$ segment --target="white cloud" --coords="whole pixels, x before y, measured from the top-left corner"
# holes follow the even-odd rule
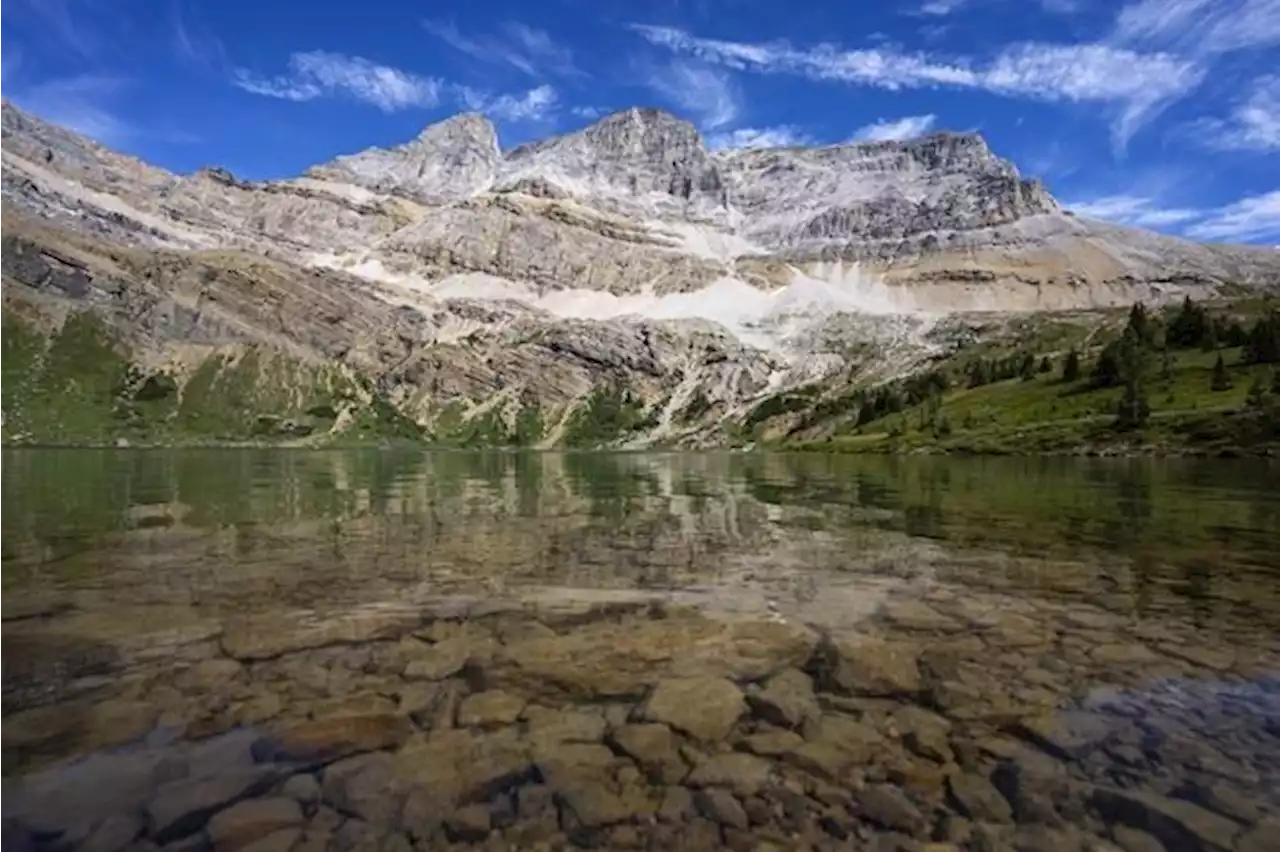
[[[1202,221],[1186,229],[1186,234],[1199,239],[1214,241],[1280,241],[1280,189],[1248,197],[1213,211]]]
[[[504,94],[495,96],[465,87],[458,87],[457,91],[459,99],[467,108],[485,113],[497,119],[515,122],[544,120],[554,111],[558,104],[558,96],[556,91],[551,85],[543,85],[527,91],[520,95]]]
[[[747,127],[713,134],[707,137],[706,142],[710,148],[715,149],[774,148],[802,146],[813,144],[813,139],[801,129],[793,125],[779,125],[770,127],[758,128]]]
[[[1121,194],[1102,197],[1087,202],[1065,203],[1063,206],[1081,216],[1109,221],[1137,227],[1154,228],[1166,227],[1199,219],[1204,213],[1197,209],[1163,207],[1149,197]]]
[[[424,20],[421,25],[430,33],[457,50],[479,60],[494,64],[507,64],[530,76],[541,76],[543,69],[566,75],[582,75],[573,63],[572,52],[559,44],[545,31],[517,22],[508,22],[502,26],[502,35],[481,35],[473,37],[465,35],[451,22]]]
[[[929,16],[946,16],[967,4],[968,0],[928,0],[918,9],[918,14]]]
[[[608,113],[609,109],[586,105],[578,105],[570,108],[569,113],[578,118],[593,120],[601,117]]]
[[[1022,44],[1005,49],[982,75],[980,86],[994,92],[1044,101],[1097,102],[1113,104],[1120,110],[1112,125],[1113,141],[1121,148],[1143,124],[1166,106],[1198,87],[1204,77],[1204,70],[1190,61],[1165,53],[1137,53],[1131,50],[1100,45],[1073,45]]]
[[[828,44],[799,49],[783,41],[748,43],[699,38],[677,28],[633,25],[634,30],[654,45],[737,70],[800,75],[815,80],[835,81],[894,90],[909,88],[938,87],[977,89],[1029,100],[1108,104],[1117,109],[1113,130],[1117,143],[1123,144],[1143,123],[1167,104],[1198,87],[1205,71],[1194,61],[1166,53],[1144,53],[1120,46],[1093,44],[1067,45],[1020,43],[1007,46],[993,59],[982,64],[969,59],[941,60],[922,53],[906,53],[891,47],[847,50]]]
[[[1191,125],[1193,132],[1208,147],[1224,150],[1280,151],[1280,75],[1267,75],[1255,80],[1249,95],[1236,105],[1229,119],[1204,119]]]
[[[739,95],[728,75],[704,64],[681,61],[676,61],[669,64],[654,67],[648,75],[647,84],[660,94],[696,116],[703,129],[715,130],[733,122],[740,112]]]
[[[851,141],[899,141],[920,136],[933,127],[936,117],[933,113],[928,115],[910,116],[895,120],[881,119],[858,129],[851,137]]]
[[[1116,19],[1112,39],[1121,43],[1207,56],[1280,44],[1280,0],[1138,0],[1123,8]]]
[[[118,78],[95,75],[81,75],[74,77],[50,80],[37,85],[26,87],[6,87],[6,94],[22,107],[46,120],[110,145],[119,144],[136,135],[137,130],[110,112],[104,105],[125,84]]]
[[[176,1],[172,7],[173,20],[172,24],[171,47],[176,56],[183,61],[198,68],[209,69],[223,69],[226,65],[226,53],[224,45],[218,37],[207,30],[192,16],[189,20],[183,11],[183,4]]]
[[[1147,196],[1122,194],[1097,198],[1092,201],[1063,205],[1079,215],[1137,227],[1169,229],[1180,225],[1183,234],[1194,239],[1223,242],[1254,242],[1280,239],[1280,189],[1247,197],[1229,204],[1212,208],[1167,207]]]
[[[308,101],[327,96],[344,96],[369,103],[386,112],[409,108],[434,106],[439,102],[442,84],[439,80],[378,64],[364,58],[317,50],[291,54],[288,74],[272,77],[262,77],[244,69],[237,69],[232,80],[236,86],[255,94],[295,101]]]
[[[85,59],[96,59],[113,44],[105,24],[116,23],[109,18],[111,10],[98,8],[93,4],[81,4],[77,9],[74,0],[11,0],[3,8],[11,17],[29,17],[42,37],[59,48],[59,53],[64,54],[69,51]],[[105,11],[107,20],[103,20]]]

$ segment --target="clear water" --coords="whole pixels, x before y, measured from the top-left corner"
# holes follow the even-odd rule
[[[1280,848],[1280,573],[1280,467],[1260,461],[897,458],[709,453],[567,454],[563,453],[221,450],[162,451],[10,450],[3,454],[4,758],[6,831],[21,842],[69,848],[219,847],[307,848],[618,847],[658,843],[681,848],[814,848],[939,843],[941,848],[1134,848],[1140,831],[1168,848]],[[169,829],[155,802],[175,785],[262,769],[262,748],[209,764],[201,743],[225,755],[306,719],[410,716],[403,654],[431,651],[444,634],[470,623],[485,637],[463,667],[428,683],[466,696],[500,689],[522,708],[513,718],[469,726],[453,707],[410,723],[371,754],[400,768],[413,749],[451,747],[532,749],[536,711],[603,716],[595,753],[615,760],[571,775],[615,796],[593,817],[534,756],[529,769],[460,798],[440,793],[430,820],[406,812],[423,786],[397,769],[370,781],[368,747],[311,762],[270,761],[270,778],[200,808]],[[689,778],[654,777],[615,740],[617,728],[645,714],[646,693],[667,676],[724,675],[721,663],[679,644],[689,625],[712,623],[849,640],[898,643],[910,651],[908,683],[887,687],[865,672],[837,684],[815,656],[794,662],[814,679],[818,694],[804,722],[777,724],[752,697],[731,732],[710,743],[674,726]],[[827,743],[821,721],[831,716],[869,727],[883,745],[826,773],[786,754],[762,757],[769,779],[761,790],[730,789],[744,816],[710,795],[718,786],[693,779],[701,761],[749,749],[747,737],[792,726],[805,742]],[[678,660],[639,651],[638,691],[565,691],[545,667],[513,681],[496,662],[582,639],[586,649],[614,623],[660,645],[668,623]],[[1025,748],[1050,758],[1068,781],[1047,791],[1008,781]],[[371,808],[334,789],[344,771],[357,771],[395,807]],[[984,811],[952,788],[952,776],[990,780],[1004,804]],[[915,709],[944,720],[943,748],[921,747]],[[286,783],[313,776],[325,794],[290,809]],[[735,671],[736,686],[748,696],[768,687],[766,671]],[[234,644],[247,622],[273,634],[254,652]],[[245,805],[259,798],[287,814],[273,822]],[[662,810],[680,786],[694,794],[690,808]],[[115,778],[129,796],[90,794]],[[334,637],[313,625],[365,624]],[[392,611],[402,628],[365,629]]]

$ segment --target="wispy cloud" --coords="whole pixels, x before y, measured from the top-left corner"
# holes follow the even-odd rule
[[[1010,97],[1050,102],[1101,103],[1116,109],[1113,131],[1116,143],[1122,146],[1141,125],[1168,103],[1187,94],[1201,83],[1205,71],[1193,61],[1168,53],[1143,53],[1123,46],[1100,44],[1061,45],[1038,43],[1019,43],[1007,46],[991,60],[941,59],[921,53],[907,53],[888,46],[848,50],[828,44],[801,49],[783,41],[756,43],[700,38],[678,28],[635,25],[631,28],[654,45],[737,70],[769,74],[793,74],[815,80],[830,81],[894,90],[930,87],[980,89]]]
[[[182,0],[177,0],[172,7],[172,20],[171,47],[175,55],[184,62],[195,67],[211,71],[223,70],[227,64],[225,47],[220,39],[208,30],[190,13],[185,11]]]
[[[516,122],[521,121],[540,121],[549,118],[558,105],[558,95],[551,85],[543,85],[518,95],[507,94],[495,95],[477,91],[468,87],[458,87],[458,97],[467,108],[485,113],[496,119]]]
[[[940,17],[949,15],[966,5],[970,0],[927,0],[916,10],[916,14],[928,16]]]
[[[593,120],[601,117],[607,114],[609,110],[604,108],[587,105],[580,105],[569,108],[569,113],[575,117],[583,119]]]
[[[1244,198],[1222,206],[1203,208],[1193,208],[1164,205],[1154,198],[1141,195],[1113,195],[1082,202],[1064,204],[1066,208],[1080,215],[1137,227],[1180,230],[1185,236],[1206,241],[1249,242],[1280,240],[1280,189]]]
[[[1237,103],[1228,119],[1207,118],[1191,124],[1192,134],[1208,147],[1224,150],[1280,151],[1280,75],[1267,75],[1255,80],[1247,97]]]
[[[106,43],[100,30],[89,18],[96,11],[92,6],[73,9],[73,0],[11,0],[5,5],[7,11],[31,16],[39,22],[39,29],[51,40],[57,43],[60,47],[85,59],[94,59],[102,53]]]
[[[1063,204],[1066,208],[1082,216],[1139,227],[1158,228],[1189,222],[1203,217],[1203,211],[1191,208],[1165,207],[1149,197],[1120,194],[1102,197],[1087,201]]]
[[[1184,54],[1207,56],[1280,44],[1280,0],[1138,0],[1122,8],[1116,20],[1112,40],[1149,49],[1174,50]]]
[[[105,104],[124,87],[125,82],[117,77],[94,75],[81,75],[73,77],[49,80],[29,87],[6,85],[6,95],[24,108],[48,121],[55,123],[109,145],[120,144],[137,135],[136,129],[107,109]]]
[[[364,58],[323,51],[293,53],[289,60],[287,74],[271,77],[263,77],[245,69],[237,69],[233,77],[234,84],[251,93],[294,101],[308,101],[327,96],[342,96],[369,103],[386,112],[418,107],[433,107],[440,101],[442,81],[376,63]]]
[[[515,122],[546,120],[559,107],[559,98],[555,88],[545,84],[517,94],[497,93],[454,83],[379,64],[367,59],[317,50],[290,56],[287,74],[265,77],[244,69],[236,69],[232,81],[236,86],[254,94],[299,102],[305,102],[327,97],[343,97],[363,102],[389,113],[407,109],[436,107],[447,100],[465,109],[483,112],[495,119]]]
[[[935,123],[936,116],[932,114],[909,116],[894,120],[882,119],[862,127],[852,134],[851,141],[899,141],[917,137],[929,131]]]
[[[749,127],[712,134],[705,139],[709,147],[715,149],[775,148],[811,145],[814,141],[812,137],[795,125],[779,125],[770,127],[759,128]]]
[[[574,76],[581,75],[581,71],[575,66],[571,51],[558,43],[545,31],[517,22],[508,22],[502,25],[500,33],[471,36],[463,34],[452,21],[422,20],[422,25],[427,31],[458,51],[486,63],[508,65],[530,76],[538,77],[546,73]]]
[[[741,111],[739,92],[728,75],[717,69],[702,63],[677,61],[651,67],[646,81],[650,88],[696,117],[700,126],[707,130],[716,130],[732,123]]]
[[[1212,211],[1204,220],[1186,229],[1186,234],[1195,238],[1214,241],[1280,241],[1280,189],[1245,198]]]

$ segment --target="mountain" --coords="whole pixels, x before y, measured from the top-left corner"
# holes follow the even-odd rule
[[[429,126],[407,144],[343,156],[285,181],[246,181],[218,167],[176,176],[44,122],[5,102],[3,109],[4,270],[6,323],[24,323],[25,358],[45,377],[57,347],[93,341],[120,358],[119,375],[85,406],[110,410],[110,424],[93,424],[94,435],[167,436],[173,440],[284,437],[311,440],[360,428],[429,433],[439,440],[544,444],[725,440],[724,422],[766,396],[807,383],[899,374],[929,360],[943,314],[1091,308],[1275,286],[1280,256],[1268,249],[1202,245],[1075,217],[972,134],[941,133],[909,141],[766,150],[709,151],[692,124],[655,109],[626,109],[579,131],[502,152],[490,122],[469,113]],[[28,387],[31,399],[6,394],[6,433],[40,437],[66,420],[60,373]],[[239,402],[210,418],[203,414],[230,387]],[[86,309],[98,326],[82,329]]]

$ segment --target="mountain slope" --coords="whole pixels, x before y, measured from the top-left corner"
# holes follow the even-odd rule
[[[766,395],[814,381],[837,382],[906,373],[938,351],[925,335],[946,312],[1087,308],[1275,285],[1280,257],[1272,250],[1206,246],[1076,218],[972,134],[939,134],[908,142],[710,153],[691,124],[657,110],[628,109],[577,132],[503,152],[487,119],[465,114],[431,126],[405,145],[344,156],[287,181],[244,181],[216,167],[179,177],[107,149],[4,104],[5,300],[41,334],[55,334],[67,317],[89,309],[108,323],[114,345],[135,372],[126,396],[158,372],[171,377],[178,397],[209,358],[236,365],[251,351],[293,364],[284,419],[294,422],[308,409],[297,369],[341,376],[353,388],[339,414],[293,431],[308,440],[341,435],[363,411],[393,412],[440,439],[534,443],[729,440],[720,425]],[[245,438],[253,433],[247,422],[207,439]],[[271,384],[270,372],[256,369],[254,382]]]

